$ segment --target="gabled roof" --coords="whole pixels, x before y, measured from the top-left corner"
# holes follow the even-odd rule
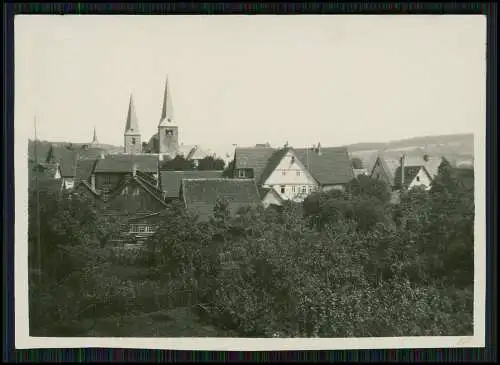
[[[142,187],[146,191],[154,198],[166,207],[167,203],[163,200],[161,191],[154,186],[152,186],[149,182],[144,180],[144,179],[137,175],[133,177],[131,174],[127,174],[121,181],[121,182],[117,184],[116,188],[107,194],[107,200],[109,200],[113,197],[120,193],[124,187],[132,183],[134,183]]]
[[[135,163],[137,166],[137,170],[147,173],[156,173],[158,165],[158,156],[154,155],[137,155],[121,154],[119,155],[110,155],[98,160],[95,169],[95,173],[125,173],[132,172],[133,166]]]
[[[93,196],[98,199],[100,199],[100,197],[99,193],[94,190],[93,188],[87,181],[83,180],[80,180],[76,182],[73,190],[74,191],[78,189],[83,189],[88,192]]]
[[[161,171],[160,174],[161,189],[167,198],[175,198],[179,197],[179,195],[182,179],[207,179],[222,178],[222,171],[214,171],[206,170],[202,171],[198,170],[191,171]]]
[[[254,170],[254,179],[258,184],[262,184],[265,179],[272,173],[283,157],[288,151],[292,150],[298,159],[306,169],[320,185],[325,185],[346,184],[354,178],[351,162],[346,147],[322,147],[319,154],[317,150],[309,148],[299,148],[295,149],[288,147],[277,150],[273,148],[263,147],[251,147],[249,148],[236,148],[235,153],[236,164],[234,168],[239,169],[249,168]]]
[[[270,158],[269,158],[266,166],[262,172],[260,179],[259,184],[264,184],[265,182],[277,167],[281,161],[286,155],[289,152],[293,149],[289,147],[285,147],[277,150],[272,154]]]
[[[370,177],[373,173],[373,171],[377,164],[377,160],[380,163],[383,169],[386,173],[387,174],[390,181],[394,181],[395,175],[395,173],[397,169],[400,165],[400,161],[396,159],[391,159],[385,158],[382,156],[377,156],[375,163],[374,163],[370,173]]]
[[[405,164],[405,167],[416,167],[425,166],[426,172],[432,180],[437,174],[440,166],[444,159],[443,157],[436,157],[428,156],[427,161],[421,156],[414,156],[410,157],[406,157],[404,164]],[[377,157],[378,162],[379,161],[391,180],[396,184],[395,179],[400,179],[400,174],[396,172],[400,167],[401,161],[396,159],[391,159],[385,158],[382,155]],[[373,173],[374,164],[371,173]]]
[[[280,195],[272,188],[264,188],[260,187],[262,188],[258,188],[259,194],[261,201],[269,194],[271,194],[275,196],[279,201],[284,201]]]
[[[59,169],[61,176],[61,177],[70,178],[74,178],[76,174],[76,168],[78,159],[78,155],[76,151],[68,151],[68,153],[63,154],[59,160]]]
[[[225,200],[228,204],[228,210],[233,217],[241,207],[248,206],[255,206],[261,203],[258,190],[253,179],[226,179],[220,178],[218,179],[182,179],[182,185],[183,199],[188,210],[193,212],[198,215],[200,219],[205,220],[212,216],[214,207],[219,199]]]
[[[76,180],[81,180],[85,181],[88,180],[93,172],[95,166],[97,162],[97,160],[78,160],[76,164],[76,168],[75,177]]]
[[[208,150],[202,149],[200,146],[196,145],[191,150],[188,156],[189,159],[195,160],[199,160],[203,159],[212,155],[210,151]]]
[[[429,173],[423,165],[417,166],[419,165],[415,165],[411,166],[405,166],[404,171],[404,184],[402,184],[406,187],[410,185],[413,181],[422,168],[423,169],[425,173],[430,177],[428,178],[432,178]],[[397,188],[401,188],[401,166],[396,169],[395,175],[394,186]]]
[[[164,206],[167,206],[167,203],[163,200],[161,191],[149,182],[138,175],[134,176],[130,173],[123,177],[113,190],[104,196],[104,195],[100,193],[95,191],[87,181],[80,180],[75,187],[84,187],[88,190],[98,199],[102,201],[108,201],[117,195],[120,194],[124,187],[131,184],[136,184],[141,187],[144,191],[148,192],[150,195]]]
[[[273,147],[237,147],[235,150],[235,169],[253,169],[254,174],[254,178],[256,182],[260,183],[262,174],[268,165],[268,161],[270,158],[276,151]]]
[[[312,149],[304,148],[294,149],[295,153],[297,157],[313,177],[317,180],[320,185],[327,185],[346,184],[350,182],[354,177],[353,171],[347,148],[343,147],[321,147],[321,155]]]

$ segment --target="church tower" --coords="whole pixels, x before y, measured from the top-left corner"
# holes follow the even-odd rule
[[[98,140],[95,125],[94,127],[93,134],[93,138],[91,144],[92,145],[97,145],[99,144]]]
[[[165,85],[164,97],[161,118],[158,127],[159,154],[175,154],[178,150],[179,146],[178,133],[178,125],[174,122],[173,113],[173,109],[172,100],[169,88],[168,81],[168,77],[167,77]]]
[[[131,94],[130,98],[125,130],[124,137],[124,152],[127,154],[138,154],[142,153],[142,149],[141,136],[139,131],[138,122],[136,114],[133,100],[133,96]]]

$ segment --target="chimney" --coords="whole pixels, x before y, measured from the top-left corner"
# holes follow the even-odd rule
[[[403,189],[404,185],[404,172],[406,160],[406,155],[404,152],[400,159],[401,175],[401,189]]]
[[[137,165],[135,162],[132,167],[132,176],[135,177],[137,173]]]
[[[321,145],[319,141],[318,143],[317,148],[317,154],[320,156],[322,153],[321,149]]]

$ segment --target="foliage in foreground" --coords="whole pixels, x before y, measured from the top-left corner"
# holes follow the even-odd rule
[[[290,204],[280,209],[245,209],[235,218],[229,218],[223,201],[216,207],[215,216],[210,222],[200,223],[177,204],[162,212],[165,223],[148,242],[149,254],[132,264],[115,262],[109,249],[102,244],[120,223],[111,217],[101,217],[85,200],[42,197],[43,281],[30,280],[33,329],[49,329],[59,335],[81,335],[89,331],[83,324],[100,316],[129,317],[140,312],[152,312],[180,306],[199,309],[206,320],[235,331],[241,336],[319,336],[324,337],[373,336],[467,335],[472,333],[473,275],[473,232],[474,210],[473,191],[463,189],[444,169],[430,192],[415,190],[402,195],[400,206],[390,206],[383,185],[366,180],[350,188],[347,193],[332,192],[311,196],[302,207]],[[33,204],[30,199],[30,252],[37,252]],[[124,272],[116,272],[121,265]]]

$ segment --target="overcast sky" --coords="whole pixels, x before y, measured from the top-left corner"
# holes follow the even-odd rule
[[[485,83],[486,21],[483,16],[369,16],[365,15],[317,16],[70,16],[16,16],[15,24],[15,127],[26,130],[27,137],[33,138],[33,117],[38,116],[38,137],[45,140],[83,142],[90,141],[94,124],[101,143],[122,145],[129,95],[133,93],[143,142],[148,140],[156,130],[160,118],[165,78],[168,73],[173,101],[175,118],[180,128],[180,140],[186,144],[198,144],[215,149],[232,144],[245,145],[268,142],[279,146],[287,141],[295,147],[309,146],[320,141],[324,147],[360,142],[385,141],[416,136],[475,132],[479,123],[485,123]]]

